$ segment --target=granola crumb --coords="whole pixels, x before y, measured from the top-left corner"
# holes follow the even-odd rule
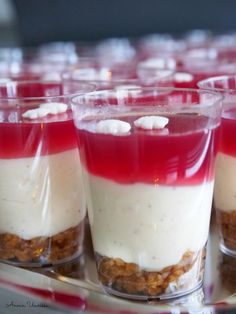
[[[189,286],[193,286],[193,281],[197,283],[202,279],[203,273],[203,266],[205,258],[205,248],[197,253],[186,251],[178,264],[169,266],[159,271],[147,271],[140,268],[137,264],[131,263],[127,263],[119,258],[110,258],[96,254],[99,278],[102,284],[106,287],[122,293],[126,293],[130,295],[137,295],[154,297],[166,293],[167,288],[174,283],[176,286],[177,291],[182,289],[182,284],[177,283],[181,276],[185,275],[197,265],[198,272],[197,277],[192,278],[191,282],[188,282]],[[189,277],[186,277],[186,281],[189,281]]]
[[[218,209],[216,209],[216,215],[218,226],[226,247],[233,250],[236,250],[236,210],[235,210],[228,212],[223,211]]]
[[[37,237],[29,240],[25,240],[13,234],[8,233],[0,234],[0,259],[3,260],[15,263],[43,264],[54,264],[67,259],[73,256],[78,252],[82,251],[84,222],[81,222],[78,226],[70,228],[54,236],[50,237]]]

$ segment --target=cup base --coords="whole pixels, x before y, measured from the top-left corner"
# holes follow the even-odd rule
[[[50,237],[36,237],[30,240],[23,239],[16,235],[6,233],[0,235],[0,261],[16,266],[29,267],[31,268],[36,267],[47,267],[64,263],[76,258],[77,257],[82,254],[83,249],[84,231],[84,220],[77,225]]]
[[[205,251],[205,247],[197,252],[185,252],[178,264],[163,268],[162,270],[156,271],[148,271],[141,268],[138,264],[132,263],[128,263],[119,258],[114,259],[103,256],[97,253],[95,255],[100,283],[105,291],[110,294],[129,299],[140,300],[148,300],[157,299],[159,300],[170,299],[185,295],[194,291],[200,287],[202,282],[204,269]]]
[[[59,260],[52,262],[43,261],[33,262],[19,262],[19,261],[15,259],[9,260],[0,259],[0,262],[3,263],[13,266],[21,267],[26,268],[45,268],[63,264],[70,262],[78,258],[83,254],[82,249],[70,256],[61,260]]]
[[[236,258],[236,250],[231,249],[225,246],[224,242],[222,240],[220,243],[220,251],[225,254],[230,256]]]
[[[101,285],[101,286],[103,290],[106,294],[118,297],[129,300],[144,301],[154,301],[152,300],[162,301],[171,300],[183,297],[188,295],[196,291],[202,287],[203,283],[202,279],[201,281],[196,284],[195,286],[190,289],[184,290],[182,290],[178,292],[170,293],[160,294],[156,296],[144,295],[137,295],[125,293],[115,290],[102,284]]]

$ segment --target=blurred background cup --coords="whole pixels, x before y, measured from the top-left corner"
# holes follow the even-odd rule
[[[199,82],[199,88],[204,89],[218,91],[224,95],[223,104],[222,116],[221,133],[219,151],[216,163],[216,177],[214,193],[214,204],[216,211],[219,230],[220,234],[221,248],[223,252],[236,256],[236,144],[235,140],[236,128],[236,76],[232,75],[233,76],[224,76],[212,78]]]
[[[61,73],[74,64],[71,59],[71,54],[63,51],[59,53],[57,51],[51,50],[45,52],[42,47],[32,48],[22,48],[17,47],[13,48],[0,48],[0,82],[4,79],[9,78],[13,80],[32,80],[36,79],[47,80],[60,80]],[[73,61],[77,62],[78,58]],[[58,53],[60,56],[62,57],[58,57]]]
[[[172,71],[172,77],[170,77],[168,84],[175,87],[180,88],[197,88],[197,83],[202,80],[211,77],[216,76],[236,73],[236,65],[235,61],[225,60],[218,59],[216,53],[214,49],[207,49],[193,49],[188,51],[177,59],[172,57],[164,56],[146,59],[137,63],[137,67],[136,69],[137,73],[140,78],[145,78],[146,82],[149,79],[154,81],[155,78],[160,81],[160,76],[162,72],[164,76],[165,71]]]
[[[85,199],[82,185],[80,161],[78,151],[76,135],[71,112],[70,101],[71,96],[93,90],[94,86],[77,82],[41,81],[9,81],[0,85],[0,218],[0,260],[16,265],[36,267],[46,265],[55,264],[71,260],[82,252],[84,229],[84,219],[86,214]]]
[[[204,270],[205,248],[208,235],[214,180],[214,168],[219,130],[222,97],[218,94],[205,91],[164,88],[141,88],[123,89],[107,91],[97,91],[72,98],[72,107],[77,133],[87,200],[88,211],[97,268],[100,282],[106,292],[130,299],[170,298],[188,293],[201,285]]]
[[[158,68],[150,72],[149,69],[139,69],[138,65],[132,63],[124,67],[121,65],[115,65],[113,66],[97,64],[92,63],[90,66],[81,64],[77,64],[77,65],[62,73],[62,79],[66,81],[67,80],[78,81],[86,81],[96,85],[98,90],[117,89],[132,88],[130,87],[136,88],[142,86],[154,86],[165,87],[173,85],[173,70],[168,69]]]

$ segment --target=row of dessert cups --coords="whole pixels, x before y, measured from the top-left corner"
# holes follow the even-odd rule
[[[106,292],[126,298],[142,300],[157,298],[163,299],[184,295],[202,285],[206,245],[208,237],[213,195],[223,251],[234,255],[236,247],[235,241],[236,215],[236,185],[234,173],[236,166],[236,150],[234,142],[236,111],[234,99],[236,92],[235,77],[224,76],[199,82],[199,89],[180,89],[156,83],[143,86],[139,82],[128,86],[129,82],[112,84],[105,89],[91,83],[68,79],[60,81],[9,81],[0,84],[0,176],[0,260],[17,266],[38,267],[63,263],[79,256],[83,251],[84,225],[88,214],[99,281]]]

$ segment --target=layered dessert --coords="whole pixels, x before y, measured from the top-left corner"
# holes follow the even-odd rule
[[[79,158],[75,129],[73,123],[72,114],[65,103],[52,102],[37,104],[25,101],[18,109],[7,107],[2,110],[0,129],[0,174],[1,178],[0,185],[0,211],[1,215],[0,224],[0,259],[13,263],[28,266],[38,266],[48,264],[53,264],[69,260],[81,253],[83,237],[83,224],[85,216],[85,207],[81,179],[81,166]]]
[[[231,253],[236,254],[236,186],[235,182],[236,170],[236,147],[235,143],[236,121],[236,108],[232,108],[230,109],[224,110],[222,117],[221,134],[221,138],[219,150],[216,163],[216,178],[214,196],[214,202],[216,210],[218,223],[220,228],[222,244],[222,248],[231,251]]]
[[[106,118],[106,109],[100,118],[91,114],[77,124],[79,147],[87,197],[87,203],[99,278],[106,291],[118,295],[133,298],[166,297],[180,294],[195,288],[201,283],[205,256],[205,246],[207,241],[213,189],[214,160],[216,155],[215,146],[218,130],[216,126],[209,127],[209,118],[193,113],[152,115],[133,112],[129,114],[117,113]]]

